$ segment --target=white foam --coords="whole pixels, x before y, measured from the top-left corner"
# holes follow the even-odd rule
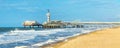
[[[4,37],[4,35],[0,35],[0,38]]]
[[[81,34],[82,33],[77,33],[79,34],[75,34],[72,36],[77,36]]]
[[[47,44],[55,42],[54,40],[50,39],[44,43],[49,43]]]
[[[14,48],[28,48],[28,46],[17,46]]]
[[[37,30],[39,31],[31,30],[17,30],[11,31],[7,33],[0,35],[0,44],[12,43],[15,42],[27,40],[33,39],[37,36],[39,35],[42,36],[46,36],[50,34],[55,34],[55,33],[64,31],[64,29],[53,29],[49,30]]]
[[[62,37],[57,37],[57,39],[50,39],[44,42],[36,43],[38,44],[33,44],[32,47],[38,47],[42,46],[46,44],[49,44],[60,41],[69,41],[66,39],[74,36],[77,36],[84,33],[89,33],[94,30],[83,30],[85,29],[81,30],[83,29],[73,28],[69,29],[71,28],[67,28],[65,29],[59,29],[47,30],[41,31],[42,33],[46,33],[50,34],[52,32],[53,33],[60,32],[58,31],[63,32],[72,32],[81,31],[82,30],[82,32],[80,33],[74,34],[70,36]]]
[[[18,41],[23,42],[26,40],[34,39],[36,36],[47,36],[51,34],[54,34],[58,32],[79,32],[75,34],[74,34],[70,36],[62,37],[57,37],[57,39],[50,39],[44,42],[39,43],[31,45],[34,47],[42,46],[46,44],[50,44],[58,41],[66,40],[67,41],[66,39],[71,37],[80,35],[81,33],[87,33],[92,31],[90,30],[86,30],[82,29],[84,30],[80,29],[81,28],[68,28],[64,29],[57,29],[43,30],[36,30],[38,31],[34,30],[17,30],[19,29],[11,31],[7,33],[0,35],[0,44],[5,44],[9,43],[20,42]],[[80,33],[81,30],[83,31]]]
[[[58,41],[65,40],[67,38],[65,37],[58,37],[58,38],[54,40]]]
[[[46,44],[50,44],[56,42],[55,40],[50,39],[45,42],[39,43],[32,45],[32,47],[38,47],[42,46]]]

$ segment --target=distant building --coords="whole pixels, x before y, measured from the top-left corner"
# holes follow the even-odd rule
[[[61,21],[51,21],[49,22],[45,22],[43,25],[44,28],[64,28],[65,24]]]
[[[61,21],[51,21],[50,18],[51,15],[49,9],[46,15],[47,16],[47,20],[44,24],[43,22],[43,28],[62,28],[66,25]]]
[[[39,27],[43,25],[41,24],[36,21],[25,21],[23,24],[24,27],[28,26],[31,27],[38,26]]]
[[[43,23],[43,28],[61,28],[65,25],[61,22],[63,21],[51,21],[50,18],[50,14],[51,16],[49,9],[47,15],[46,13],[47,18],[47,22]]]

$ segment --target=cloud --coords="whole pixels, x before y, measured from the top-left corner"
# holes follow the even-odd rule
[[[77,5],[83,7],[96,7],[99,8],[97,7],[102,8],[100,7],[105,8],[112,8],[119,7],[120,3],[116,0],[71,0],[69,1],[65,2],[72,5],[74,5],[72,4]]]
[[[9,3],[3,2],[5,3],[0,3],[0,8],[3,9],[3,8],[6,9],[10,9],[8,10],[15,9],[23,11],[32,12],[33,12],[41,8],[37,7],[39,6],[28,5],[30,4],[29,1],[23,1],[21,2]]]
[[[30,12],[34,12],[40,9],[39,7],[16,7],[17,10],[20,10]]]
[[[0,3],[0,6],[7,7],[14,7],[19,6],[23,6],[30,5],[26,2],[20,2],[18,3]]]

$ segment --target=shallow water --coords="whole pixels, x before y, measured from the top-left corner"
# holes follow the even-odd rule
[[[97,29],[82,28],[68,28],[54,29],[39,29],[41,28],[37,29],[39,28],[32,29],[28,28],[29,29],[24,28],[26,29],[22,28],[6,28],[8,29],[3,28],[5,29],[1,28],[3,29],[0,31],[1,32],[0,37],[0,48],[13,48],[17,46],[31,46],[29,47],[34,46],[39,46],[37,45],[41,46],[49,43],[55,42],[61,40],[63,40],[69,37],[75,36],[80,34],[87,33],[91,32],[92,31]]]

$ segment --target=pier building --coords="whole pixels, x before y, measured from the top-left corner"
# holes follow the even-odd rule
[[[37,26],[38,27],[42,27],[42,24],[41,24],[36,21],[26,21],[24,22],[23,23],[24,28],[25,27],[29,26],[30,28],[33,27]]]

